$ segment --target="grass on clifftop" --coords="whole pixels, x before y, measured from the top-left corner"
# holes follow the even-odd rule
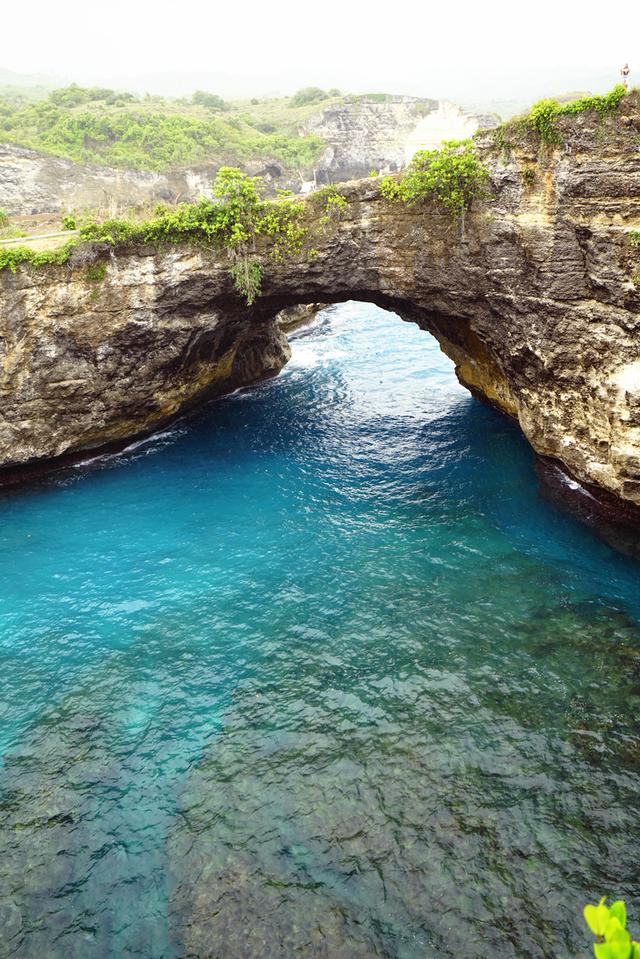
[[[536,132],[543,144],[550,145],[559,144],[562,139],[556,122],[560,117],[576,115],[592,111],[596,112],[602,120],[615,113],[627,92],[620,83],[606,95],[590,95],[562,104],[556,99],[543,99],[534,104],[527,114],[512,119],[498,128],[495,135],[496,145],[508,146],[508,136],[523,134],[530,130]]]
[[[14,273],[18,266],[24,264],[30,264],[36,267],[56,264],[61,265],[67,262],[71,254],[78,244],[78,240],[70,240],[64,245],[54,250],[38,251],[25,246],[16,246],[0,248],[0,271],[8,268]]]
[[[9,216],[5,210],[0,209],[0,240],[5,240],[24,237],[25,233],[20,228],[13,224]]]

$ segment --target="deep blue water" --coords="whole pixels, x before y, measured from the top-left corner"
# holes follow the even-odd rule
[[[332,307],[294,340],[294,359],[278,379],[224,400],[123,454],[97,460],[0,499],[0,958],[175,957],[399,957],[572,957],[591,953],[580,915],[583,902],[605,894],[627,897],[633,922],[640,918],[640,568],[546,503],[538,493],[532,453],[512,423],[468,397],[430,336],[368,304]]]

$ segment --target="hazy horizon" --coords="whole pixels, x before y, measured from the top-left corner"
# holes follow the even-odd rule
[[[106,17],[103,10],[93,12],[77,0],[68,0],[63,20],[58,9],[38,0],[27,7],[12,7],[4,13],[6,35],[12,39],[2,53],[0,66],[16,73],[41,75],[46,82],[97,84],[180,97],[202,87],[228,98],[287,95],[308,84],[356,93],[380,91],[462,101],[528,99],[576,90],[604,91],[617,83],[623,62],[633,62],[640,28],[640,10],[630,8],[623,17],[602,19],[600,4],[571,2],[562,6],[543,0],[527,20],[513,17],[513,6],[501,0],[482,7],[464,2],[455,9],[417,10],[405,3],[381,14],[327,0],[320,16],[301,18],[300,9],[289,0],[277,0],[268,7],[246,4],[240,18],[237,7],[213,10],[193,0],[182,2],[179,15],[167,4],[141,0],[135,5],[114,0]],[[637,60],[640,75],[640,49]]]

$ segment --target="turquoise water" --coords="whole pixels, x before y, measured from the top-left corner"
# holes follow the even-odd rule
[[[468,397],[430,336],[371,305],[347,304],[327,310],[294,340],[294,359],[278,379],[210,406],[185,422],[119,456],[101,458],[0,499],[0,956],[174,959],[178,957],[400,957],[571,957],[591,954],[579,914],[584,901],[606,893],[627,898],[638,929],[640,894],[640,568],[546,503],[538,494],[532,453],[511,423]]]

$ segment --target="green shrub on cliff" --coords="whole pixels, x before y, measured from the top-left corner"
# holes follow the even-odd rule
[[[455,218],[465,213],[475,198],[484,195],[489,173],[477,156],[470,140],[444,142],[440,150],[418,151],[413,158],[406,172],[400,178],[384,177],[380,184],[381,195],[389,200],[405,202],[409,207],[419,202],[434,201]]]
[[[107,274],[107,266],[103,262],[89,267],[86,272],[86,277],[89,282],[95,283],[99,283],[103,281]]]
[[[560,138],[555,126],[556,117],[560,114],[561,110],[560,104],[556,100],[550,99],[544,99],[534,104],[531,109],[528,116],[528,123],[539,135],[541,139],[544,143],[550,144],[558,142]]]
[[[598,941],[593,946],[596,959],[640,959],[640,943],[631,940],[631,936],[626,928],[627,918],[625,903],[620,900],[613,902],[610,907],[606,907],[606,897],[602,897],[597,905],[586,905],[583,912],[586,923]]]
[[[259,294],[261,289],[263,274],[262,266],[258,261],[245,258],[240,260],[231,266],[231,274],[234,280],[234,284],[239,293],[245,298],[248,306],[252,305]]]
[[[259,294],[262,278],[262,268],[254,256],[259,237],[263,237],[272,258],[278,261],[300,253],[307,234],[302,222],[303,204],[287,195],[271,200],[264,200],[258,188],[259,178],[249,177],[236,168],[225,167],[220,169],[213,185],[213,200],[203,199],[194,204],[181,204],[174,207],[159,206],[152,218],[139,222],[121,219],[113,219],[100,222],[91,219],[79,220],[80,241],[72,240],[58,250],[39,253],[27,247],[0,249],[0,269],[9,268],[13,273],[20,264],[44,265],[65,263],[79,244],[102,244],[109,247],[190,243],[197,246],[212,247],[227,254],[235,287],[250,306]]]
[[[326,226],[333,222],[334,223],[340,220],[343,213],[348,206],[348,201],[335,184],[329,184],[319,188],[311,196],[311,201],[315,206],[320,208],[322,214],[319,221],[322,226]]]
[[[628,234],[631,245],[636,248],[640,247],[640,231],[630,231]]]
[[[304,209],[303,204],[284,198],[265,204],[258,222],[256,226],[256,233],[268,237],[272,244],[271,255],[274,260],[281,262],[289,257],[299,254],[307,234],[306,228],[302,225],[301,220]]]
[[[24,264],[30,264],[35,267],[40,267],[48,265],[61,265],[67,262],[72,252],[77,245],[77,241],[71,240],[65,245],[54,250],[44,251],[36,251],[27,247],[16,247],[0,248],[0,271],[6,268],[15,273],[18,266]]]
[[[560,110],[560,115],[572,115],[581,113],[592,110],[597,111],[602,118],[614,114],[627,92],[622,84],[618,84],[608,93],[604,95],[597,95],[587,96],[563,105]]]
[[[290,97],[289,104],[290,107],[296,107],[324,101],[340,94],[338,90],[325,91],[320,88],[311,86],[299,90]]]
[[[597,112],[602,120],[614,113],[627,92],[622,85],[617,85],[606,95],[589,95],[564,104],[555,99],[543,99],[533,105],[528,114],[513,119],[504,124],[495,131],[494,140],[499,147],[508,142],[505,135],[506,131],[516,135],[533,129],[545,145],[552,145],[560,143],[562,138],[557,127],[557,119],[564,116],[573,116],[591,111]]]

